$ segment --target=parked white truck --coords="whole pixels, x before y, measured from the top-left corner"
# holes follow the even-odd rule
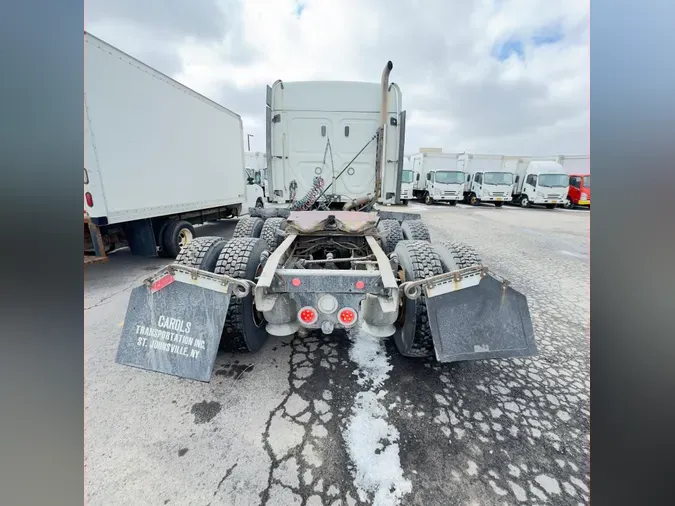
[[[461,155],[460,163],[465,176],[465,180],[463,196],[466,203],[473,205],[479,205],[483,202],[493,203],[497,207],[501,207],[503,203],[511,201],[514,178],[514,173],[505,162],[504,155],[492,155],[470,154]]]
[[[412,169],[412,164],[409,157],[404,157],[403,168],[401,175],[401,184],[400,199],[402,204],[407,205],[408,201],[414,198],[414,181],[415,175]]]
[[[186,87],[90,34],[85,32],[85,121],[86,125],[84,173],[85,253],[93,250],[97,258],[105,258],[106,253],[118,246],[128,245],[134,255],[175,257],[195,236],[194,224],[225,218],[238,216],[243,208],[264,206],[261,186],[245,184],[242,120],[240,116]]]
[[[428,205],[438,202],[447,202],[454,207],[463,197],[465,175],[458,165],[460,154],[424,151],[410,156],[415,177],[414,197],[423,201]]]
[[[267,201],[270,202],[267,180],[267,157],[265,153],[259,152],[253,152],[247,151],[245,154],[245,168],[248,178],[250,178],[250,183],[260,185]]]
[[[558,156],[537,158],[535,157],[521,158],[516,161],[515,173],[516,177],[513,186],[513,203],[529,209],[533,204],[544,205],[549,209],[553,209],[559,204],[563,203],[567,197],[568,187],[568,177],[564,169],[557,161]]]
[[[333,207],[371,198],[377,194],[379,203],[392,204],[400,202],[400,191],[405,131],[405,113],[402,109],[402,96],[398,85],[388,82],[388,76],[393,66],[390,61],[385,68],[380,83],[335,81],[286,82],[279,80],[267,88],[266,127],[268,180],[270,195],[277,204],[295,201],[317,192]],[[377,131],[385,124],[382,136]]]

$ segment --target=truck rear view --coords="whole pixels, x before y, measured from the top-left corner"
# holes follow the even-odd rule
[[[392,67],[390,61],[380,83],[333,81],[285,82],[279,80],[267,89],[267,148],[270,196],[276,203],[286,203],[299,199],[313,191],[319,191],[332,204],[342,204],[373,197],[378,193],[378,202],[393,203],[399,200],[405,129],[405,113],[402,109],[401,91],[395,83],[388,84],[388,75]],[[383,134],[377,134],[384,123]]]

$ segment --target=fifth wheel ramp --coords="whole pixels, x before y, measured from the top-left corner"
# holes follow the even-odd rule
[[[477,284],[459,289],[453,281],[425,287],[427,311],[437,359],[441,362],[448,362],[529,356],[537,354],[532,323],[526,297],[509,286],[507,282],[497,280],[489,274],[484,273]]]

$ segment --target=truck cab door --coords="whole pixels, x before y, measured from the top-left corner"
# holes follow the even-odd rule
[[[435,172],[432,171],[427,173],[426,189],[429,191],[430,190],[434,188],[434,178]]]
[[[482,198],[482,173],[478,172],[474,175],[473,188],[473,192],[475,193],[478,198]]]

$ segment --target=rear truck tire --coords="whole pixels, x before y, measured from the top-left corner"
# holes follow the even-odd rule
[[[430,233],[426,225],[420,220],[406,220],[402,222],[401,228],[403,239],[408,240],[426,241],[429,242],[431,241]]]
[[[171,221],[165,221],[161,226],[157,235],[157,244],[159,247],[158,253],[160,257],[169,258],[168,253],[164,249],[164,234]]]
[[[196,234],[193,225],[186,221],[181,220],[169,221],[164,230],[162,236],[162,242],[161,246],[165,254],[171,258],[176,258],[180,252],[181,248],[188,246],[194,239]]]
[[[547,204],[545,205],[547,209],[554,209],[556,208],[556,204]]]
[[[418,299],[412,300],[401,294],[401,303],[399,316],[395,325],[394,341],[399,352],[402,356],[422,358],[434,355],[434,346],[428,319],[425,297],[423,293]],[[431,244],[425,241],[409,240],[400,241],[395,250],[398,257],[399,267],[397,274],[401,281],[407,281],[418,280],[443,273],[442,262]]]
[[[248,216],[240,218],[235,228],[232,238],[241,238],[243,237],[256,238],[260,237],[264,223],[262,218]]]
[[[189,267],[196,268],[210,272],[214,272],[219,255],[227,241],[221,237],[211,236],[195,238],[187,247],[182,248],[176,259],[176,263]]]
[[[285,231],[286,225],[286,219],[281,217],[274,217],[265,220],[260,233],[260,238],[266,241],[270,251],[274,251],[279,246],[283,240],[283,236],[279,234],[279,230]]]
[[[472,193],[470,195],[468,200],[470,205],[475,206],[480,206],[481,202],[480,199],[478,199],[476,195]]]
[[[503,206],[503,202],[496,202],[494,203],[495,207],[500,208]]]
[[[430,194],[426,193],[424,197],[424,203],[427,205],[433,205],[434,203],[434,201]]]
[[[378,221],[377,230],[383,251],[388,255],[394,251],[398,243],[404,239],[401,226],[397,220],[392,219]]]
[[[527,195],[522,195],[524,196],[521,196],[519,203],[522,208],[531,208],[532,206],[532,204]]]
[[[256,312],[253,290],[249,295],[242,299],[232,296],[230,302],[221,339],[221,347],[226,347],[230,350],[255,352],[259,350],[266,341],[268,336],[262,314]],[[261,257],[264,251],[269,250],[268,244],[262,238],[238,237],[226,242],[221,251],[216,263],[215,274],[227,275],[235,278],[255,281],[256,277],[262,272]]]
[[[471,267],[478,265],[482,265],[482,260],[474,248],[464,243],[452,241],[443,241],[434,244],[434,248],[440,259],[444,273],[451,272],[455,270]]]

